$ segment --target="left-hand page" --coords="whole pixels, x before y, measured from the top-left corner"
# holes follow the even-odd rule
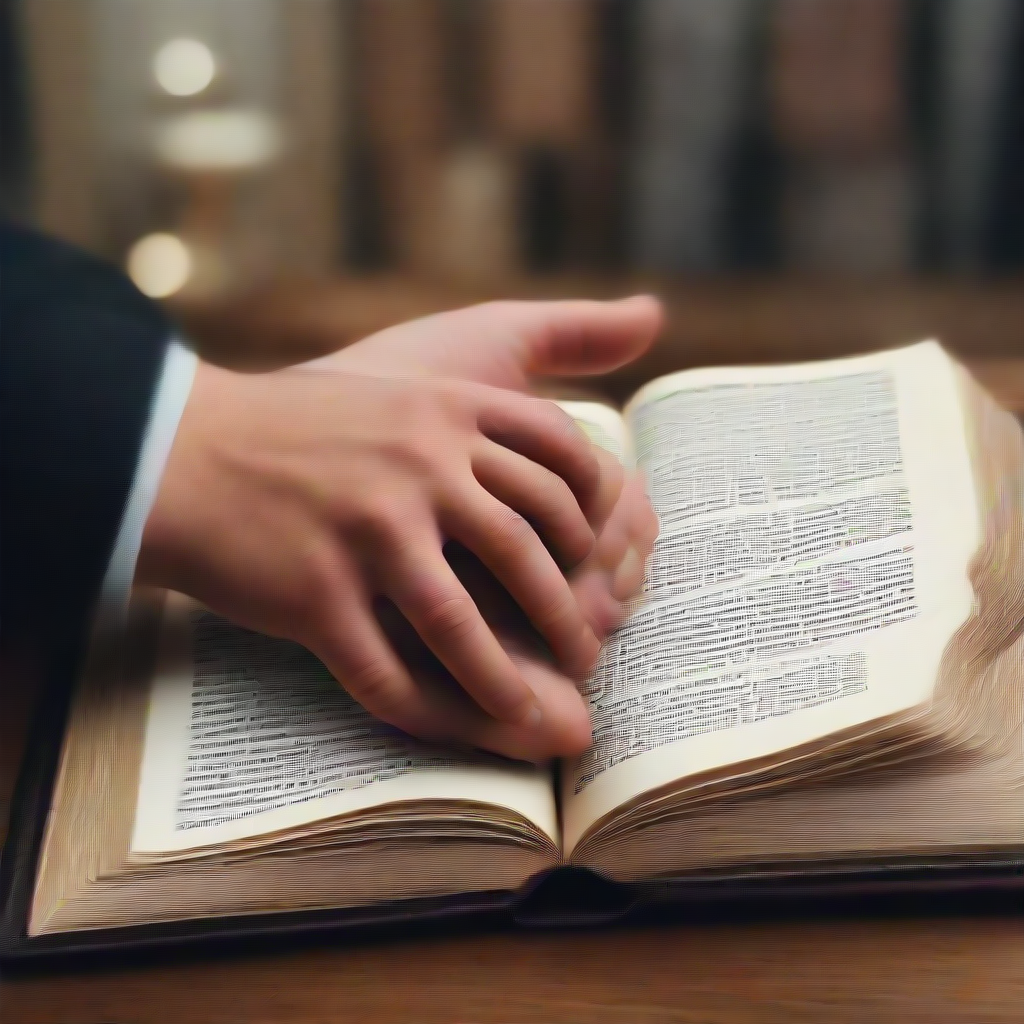
[[[299,645],[238,628],[177,594],[168,596],[148,708],[131,847],[132,859],[165,860],[204,853],[226,844],[253,847],[277,841],[286,832],[353,815],[388,816],[416,804],[425,816],[431,807],[449,805],[442,817],[450,822],[453,806],[463,808],[468,823],[485,819],[491,807],[503,821],[509,813],[525,818],[559,846],[559,826],[551,770],[488,756],[427,746],[373,718],[353,701],[322,664]]]

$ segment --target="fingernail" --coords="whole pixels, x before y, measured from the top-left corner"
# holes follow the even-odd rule
[[[643,580],[643,558],[636,548],[631,546],[627,551],[621,563],[615,573],[612,586],[612,596],[619,601],[623,601],[633,595],[640,586]]]
[[[523,723],[529,728],[533,729],[538,728],[542,720],[542,712],[540,706],[535,704],[530,710]]]

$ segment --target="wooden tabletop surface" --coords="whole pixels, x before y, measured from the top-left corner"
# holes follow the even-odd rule
[[[0,980],[0,1023],[9,1024],[226,1024],[230,1022],[441,1021],[618,1022],[863,1022],[1017,1024],[1024,1022],[1024,921],[1020,917],[845,918],[607,929],[588,932],[527,932],[381,942],[362,947],[343,946],[122,970]],[[22,702],[9,688],[0,715],[0,774],[11,778]],[[991,364],[989,381],[1010,405],[1024,412],[1024,360]],[[0,784],[0,811],[9,787]]]
[[[224,1024],[231,1022],[428,1022],[638,1022],[834,1022],[922,1024],[1019,1024],[1024,1018],[1024,926],[1019,918],[937,918],[904,920],[854,920],[608,930],[585,933],[521,933],[387,943],[364,948],[323,949],[225,961],[0,982],[0,1018],[7,1024]]]

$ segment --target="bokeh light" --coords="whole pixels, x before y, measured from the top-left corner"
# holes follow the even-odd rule
[[[175,96],[190,96],[200,93],[209,86],[216,72],[216,63],[213,53],[207,45],[195,39],[178,38],[169,41],[159,48],[153,59],[153,73],[157,82],[164,91]]]
[[[188,281],[192,273],[193,259],[188,247],[178,236],[168,233],[154,233],[142,237],[132,247],[127,258],[127,270],[132,280],[143,293],[154,298],[163,298],[178,292]]]

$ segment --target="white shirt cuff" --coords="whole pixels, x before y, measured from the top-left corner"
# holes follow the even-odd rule
[[[168,346],[160,379],[153,399],[149,421],[140,451],[134,479],[100,595],[99,612],[101,618],[121,620],[126,612],[145,525],[156,496],[181,417],[190,394],[198,362],[198,357],[175,338]]]

